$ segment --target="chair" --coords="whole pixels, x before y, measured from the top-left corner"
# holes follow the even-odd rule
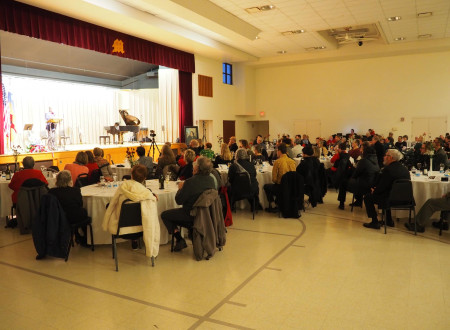
[[[32,222],[39,208],[41,201],[41,197],[46,194],[47,194],[48,190],[44,183],[41,181],[35,178],[24,181],[18,193],[18,196],[16,206],[17,221],[21,234],[27,234],[32,227]]]
[[[108,140],[108,144],[110,144],[110,136],[108,135],[101,135],[103,136],[99,136],[99,144],[102,144],[102,140],[104,145],[105,143],[106,145],[106,140]]]
[[[300,209],[304,209],[303,205],[304,203],[304,180],[302,176],[295,171],[291,171],[284,174],[281,181],[281,189],[280,193],[277,197],[277,201],[280,214],[285,218],[300,218]]]
[[[81,188],[82,187],[86,186],[90,184],[89,179],[89,177],[87,173],[81,173],[83,174],[79,174],[76,180],[76,186]]]
[[[251,200],[252,206],[253,221],[255,216],[255,210],[257,213],[256,206],[256,201],[255,194],[252,189],[250,176],[248,172],[242,172],[240,173],[236,173],[236,175],[231,186],[231,202],[230,204],[232,209],[236,210],[235,206],[235,202],[245,199]]]
[[[94,169],[89,176],[89,181],[88,179],[89,184],[94,184],[99,182],[100,181],[101,171],[100,169]]]
[[[122,177],[122,181],[125,180],[131,180],[131,175],[123,175]]]
[[[450,216],[450,211],[441,211],[440,214],[440,218],[439,223],[440,225],[439,236],[442,236],[442,233],[444,225],[444,220]]]
[[[409,215],[408,222],[411,222],[411,210],[414,215],[414,219],[415,235],[417,235],[417,225],[415,217],[415,202],[413,194],[412,182],[408,179],[399,179],[394,181],[391,189],[387,203],[382,210],[382,221],[384,221],[384,230],[386,235],[387,229],[387,222],[385,216],[387,210],[409,210]]]
[[[115,259],[116,271],[118,271],[118,261],[116,239],[121,238],[119,239],[135,240],[139,239],[143,236],[143,232],[141,228],[141,231],[125,234],[120,234],[121,228],[140,226],[142,226],[141,206],[140,202],[133,202],[127,198],[126,200],[122,202],[118,226],[116,234],[112,234],[112,240],[113,258]],[[151,256],[152,267],[154,267],[154,263],[155,257]]]
[[[62,145],[61,142],[64,142],[64,146],[65,145],[67,144],[67,140],[71,141],[70,140],[70,138],[68,135],[67,137],[65,133],[62,129],[59,133],[59,143],[60,147]]]
[[[91,250],[94,251],[94,240],[92,226],[92,221],[91,217],[87,217],[87,218],[79,222],[72,224],[70,224],[71,230],[71,234],[70,241],[67,252],[65,260],[67,262],[69,255],[71,247],[72,246],[74,246],[74,241],[73,237],[74,237],[76,232],[79,228],[84,227],[89,227],[90,231],[91,245]]]

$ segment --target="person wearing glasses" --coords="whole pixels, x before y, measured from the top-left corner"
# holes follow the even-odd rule
[[[384,167],[379,176],[375,184],[371,189],[371,193],[366,194],[364,197],[364,201],[366,208],[367,216],[373,220],[369,223],[364,223],[363,226],[367,228],[376,229],[380,229],[381,224],[378,220],[377,216],[377,212],[375,208],[375,203],[381,207],[384,207],[388,199],[394,181],[398,179],[410,179],[410,175],[408,169],[399,162],[404,156],[396,149],[389,149],[384,156],[383,163]],[[391,214],[391,210],[386,210],[386,221],[387,226],[394,227],[394,223]]]

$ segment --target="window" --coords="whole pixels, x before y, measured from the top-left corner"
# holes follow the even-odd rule
[[[226,84],[232,85],[232,65],[227,63],[223,63],[223,83]]]

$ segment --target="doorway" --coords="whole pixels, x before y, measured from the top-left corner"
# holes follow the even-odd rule
[[[224,120],[223,123],[223,141],[224,143],[228,143],[231,136],[235,136],[235,121],[230,121]]]

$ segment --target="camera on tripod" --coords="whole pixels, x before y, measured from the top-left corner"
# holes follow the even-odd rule
[[[150,130],[150,132],[149,136],[153,138],[156,137],[156,134],[154,130]]]

